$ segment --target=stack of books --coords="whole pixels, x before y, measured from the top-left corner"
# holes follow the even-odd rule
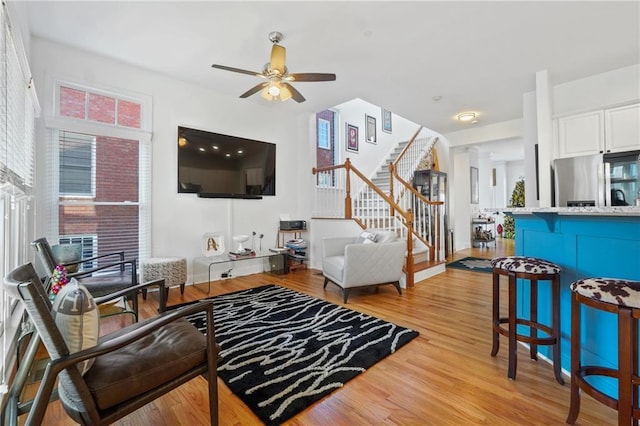
[[[290,240],[285,243],[285,247],[292,251],[288,256],[300,259],[306,259],[306,254],[307,242],[302,239],[293,239],[295,240]]]
[[[256,252],[250,249],[246,248],[242,251],[230,251],[228,255],[230,259],[239,259],[252,257],[256,256]]]

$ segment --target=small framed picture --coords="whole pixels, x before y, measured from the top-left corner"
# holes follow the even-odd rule
[[[365,131],[365,137],[367,142],[375,144],[377,143],[376,126],[376,118],[372,116],[365,114],[365,120],[366,124]]]
[[[358,152],[359,147],[358,142],[358,127],[347,123],[346,130],[346,150],[352,152]]]
[[[382,129],[384,132],[391,133],[392,131],[392,116],[391,112],[385,109],[382,109]]]
[[[201,242],[202,251],[204,255],[209,257],[222,255],[225,251],[224,236],[220,233],[216,232],[214,233],[209,233],[203,234]]]

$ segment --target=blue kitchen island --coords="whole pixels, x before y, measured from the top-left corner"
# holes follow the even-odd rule
[[[610,277],[640,281],[640,207],[568,207],[564,208],[514,208],[500,211],[513,215],[515,222],[515,254],[541,258],[557,264],[562,268],[561,281],[561,367],[570,372],[571,291],[570,284],[578,279],[589,277]],[[617,319],[613,314],[583,307],[582,328],[582,354],[584,363],[617,368]],[[538,287],[538,317],[546,324],[550,324],[550,286],[543,282]],[[528,281],[522,281],[524,291],[518,291],[518,310],[525,318],[529,310]],[[611,379],[596,378],[599,389],[613,396],[617,396],[617,382]],[[539,353],[551,359],[551,347],[539,346]]]

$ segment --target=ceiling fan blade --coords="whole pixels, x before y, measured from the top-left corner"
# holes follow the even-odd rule
[[[305,101],[305,99],[303,95],[291,85],[285,82],[281,82],[281,85],[287,88],[290,92],[292,97],[296,102],[301,103]]]
[[[285,74],[285,68],[286,50],[284,47],[274,43],[272,49],[271,53],[270,66],[271,70],[278,70],[279,74],[281,75]]]
[[[294,81],[303,82],[326,81],[336,81],[336,75],[331,73],[295,73],[287,75],[287,80]]]
[[[255,76],[258,76],[263,77],[265,76],[261,73],[256,72],[237,68],[225,66],[223,65],[213,64],[212,67],[213,68],[229,71],[239,73]]]
[[[241,95],[240,94],[240,98],[246,98],[258,92],[269,85],[269,82],[265,82],[257,85],[253,87]]]

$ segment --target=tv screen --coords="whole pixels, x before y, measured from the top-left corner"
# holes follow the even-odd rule
[[[201,197],[224,198],[260,198],[265,195],[275,195],[275,174],[276,144],[194,129],[178,126],[178,193],[196,193]]]

